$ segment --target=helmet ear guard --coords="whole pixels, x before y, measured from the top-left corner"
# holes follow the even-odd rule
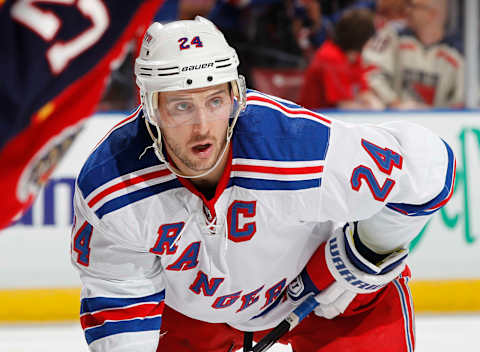
[[[234,49],[229,46],[223,35],[212,22],[198,15],[194,20],[176,21],[163,25],[156,22],[150,26],[144,36],[139,56],[135,61],[135,68],[136,82],[140,92],[140,98],[148,131],[153,141],[153,147],[158,158],[171,169],[162,152],[161,141],[161,130],[155,116],[159,116],[158,97],[159,92],[186,90],[208,87],[226,83],[230,84],[234,99],[234,108],[230,116],[230,121],[227,132],[225,149],[214,167],[203,174],[194,177],[202,177],[215,168],[227,149],[239,114],[246,108],[246,87],[244,77],[239,75],[237,69],[239,62],[238,57]],[[150,124],[154,125],[157,130],[157,136],[152,132]],[[170,170],[180,176],[178,171]]]
[[[227,141],[229,141],[233,134],[233,130],[239,116],[241,112],[245,109],[247,101],[246,100],[246,85],[245,78],[241,75],[239,75],[238,79],[232,82],[231,83],[231,88],[233,93],[234,99],[237,99],[238,111],[233,111],[233,119],[230,124],[227,131]]]

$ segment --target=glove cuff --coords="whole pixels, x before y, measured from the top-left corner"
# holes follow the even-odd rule
[[[346,254],[354,266],[366,273],[374,275],[385,274],[392,270],[404,261],[408,255],[409,252],[407,248],[402,248],[387,254],[380,254],[373,251],[363,244],[360,239],[357,229],[357,222],[352,223],[347,223],[343,228]]]
[[[348,224],[342,229],[338,229],[328,240],[325,247],[325,258],[328,269],[335,280],[345,289],[359,293],[368,293],[377,291],[394,279],[401,273],[405,266],[405,260],[408,254],[408,250],[401,250],[394,252],[386,257],[382,262],[377,265],[371,263],[360,255],[355,247],[354,240],[355,224]]]

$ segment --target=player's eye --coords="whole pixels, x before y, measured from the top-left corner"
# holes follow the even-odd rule
[[[223,104],[223,99],[219,97],[216,97],[210,100],[210,106],[213,108],[218,108],[222,106]]]
[[[192,109],[192,105],[190,103],[184,102],[180,102],[176,104],[175,105],[175,110],[178,112],[187,112]]]

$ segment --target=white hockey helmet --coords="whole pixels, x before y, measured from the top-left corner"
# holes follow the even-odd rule
[[[214,167],[202,174],[193,177],[202,177],[214,169],[227,149],[236,122],[241,111],[245,109],[246,103],[246,91],[245,80],[237,71],[239,61],[235,50],[229,46],[223,35],[212,22],[200,16],[196,16],[195,20],[185,20],[168,23],[164,25],[157,22],[151,24],[144,36],[139,56],[135,62],[135,68],[136,82],[139,88],[141,101],[146,120],[147,129],[154,142],[153,147],[158,158],[168,166],[171,171],[180,176],[184,177],[167,162],[162,152],[160,125],[161,121],[158,105],[158,92],[186,90],[213,86],[229,82],[234,100],[229,117],[230,121],[227,132],[227,142],[223,152]],[[150,124],[155,125],[157,132],[157,137],[151,132]]]
[[[223,35],[212,22],[198,15],[194,20],[175,21],[164,25],[156,22],[151,25],[145,34],[139,56],[135,62],[135,69],[136,81],[140,91],[140,96],[145,115],[152,124],[156,125],[160,122],[158,107],[158,92],[194,89],[212,86],[230,82],[235,99],[235,109],[232,113],[234,120],[231,124],[232,129],[240,111],[244,108],[246,102],[245,91],[245,83],[243,77],[238,75],[237,69],[239,62],[238,57],[234,49],[229,46]]]

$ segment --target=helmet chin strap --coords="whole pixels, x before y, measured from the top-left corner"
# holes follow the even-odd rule
[[[166,159],[162,151],[162,147],[161,132],[159,127],[155,124],[156,129],[158,137],[155,137],[151,129],[150,123],[149,123],[147,118],[144,118],[148,132],[154,143],[148,148],[153,147],[155,154],[160,161],[164,163],[169,170],[174,174],[179,177],[190,179],[195,179],[203,177],[207,175],[217,168],[224,156],[228,148],[230,140],[233,134],[233,124],[228,126],[225,146],[221,154],[217,159],[216,163],[210,168],[204,172],[198,175],[189,176],[184,174],[177,168],[171,165]]]

